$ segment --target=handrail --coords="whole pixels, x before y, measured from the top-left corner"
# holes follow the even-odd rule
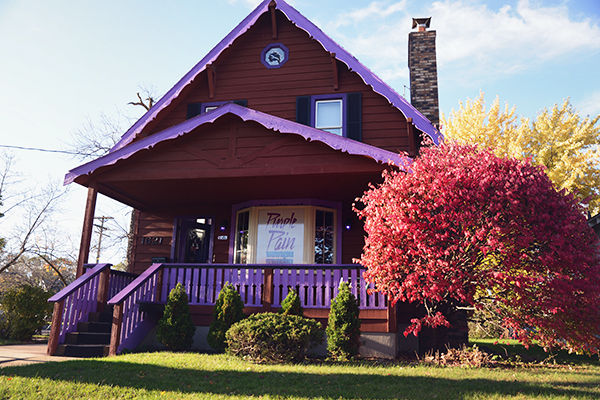
[[[223,263],[203,264],[162,263],[162,266],[167,267],[203,268],[226,269],[238,268],[241,269],[329,269],[333,270],[338,269],[358,269],[365,270],[367,269],[360,264],[266,264],[262,263],[258,264],[221,264]]]
[[[82,275],[70,284],[68,285],[49,299],[48,298],[48,302],[54,303],[62,301],[77,290],[103,271],[107,268],[111,268],[112,264],[106,264],[98,264],[93,268]]]
[[[160,269],[167,264],[155,263],[149,268],[140,275],[132,282],[111,299],[109,300],[107,304],[112,305],[120,304],[121,303],[134,292],[145,283]]]

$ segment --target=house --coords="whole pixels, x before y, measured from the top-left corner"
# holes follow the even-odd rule
[[[198,327],[195,345],[203,348],[217,293],[225,282],[232,282],[242,294],[247,313],[276,310],[290,288],[298,289],[307,316],[326,324],[330,304],[341,279],[348,281],[360,302],[365,355],[394,357],[401,350],[419,350],[418,339],[407,339],[397,330],[419,311],[410,306],[392,307],[362,279],[361,266],[352,262],[361,254],[364,233],[351,205],[373,183],[381,182],[381,171],[403,165],[408,159],[399,153],[417,154],[423,134],[437,144],[442,136],[430,120],[286,2],[265,0],[251,13],[127,131],[107,155],[68,171],[64,183],[77,183],[89,189],[76,281],[50,300],[54,303],[53,330],[48,348],[48,354],[85,354],[80,344],[91,340],[85,331],[92,329],[92,316],[112,306],[100,352],[114,354],[152,339],[152,329],[170,289],[179,281],[187,287],[193,321]],[[104,264],[92,266],[83,274],[89,250],[97,192],[135,208],[130,274],[119,274]],[[429,20],[418,20],[419,30],[410,34],[412,99],[428,106],[437,124],[437,80],[435,70],[435,31],[427,31]]]

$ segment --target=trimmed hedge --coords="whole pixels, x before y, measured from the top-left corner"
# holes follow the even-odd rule
[[[346,361],[353,358],[358,355],[360,344],[360,333],[361,322],[359,315],[359,302],[351,292],[349,285],[343,281],[340,285],[338,294],[332,302],[326,331],[327,335],[327,349],[330,358],[339,361]]]
[[[323,341],[324,335],[319,322],[299,316],[274,313],[264,313],[260,314],[254,314],[242,321],[235,324],[227,331],[226,336],[230,353],[256,363],[285,363],[302,361],[306,356],[307,349],[316,347]]]
[[[186,291],[182,284],[178,283],[175,288],[171,290],[168,297],[168,301],[162,318],[160,319],[156,333],[157,339],[167,347],[167,349],[174,351],[183,351],[189,349],[193,344],[193,339],[196,329],[192,321],[188,303],[189,301]]]
[[[219,352],[223,352],[227,349],[226,332],[232,325],[244,318],[243,310],[244,306],[243,300],[232,284],[226,283],[221,290],[213,310],[213,314],[214,320],[210,325],[207,337],[208,344],[215,350]]]
[[[301,301],[295,289],[293,289],[288,292],[288,294],[284,300],[281,304],[282,307],[279,311],[279,313],[290,315],[294,315],[303,316],[303,309],[301,305]]]

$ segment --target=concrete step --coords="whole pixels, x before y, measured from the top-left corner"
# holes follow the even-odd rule
[[[66,334],[65,339],[65,344],[84,345],[109,345],[111,333],[101,333],[79,332],[71,332]]]
[[[109,350],[109,346],[103,345],[89,345],[62,344],[58,346],[58,347],[55,355],[59,356],[76,357],[88,358],[89,357],[104,357],[108,356]]]
[[[107,322],[79,322],[77,325],[77,332],[102,333],[110,333],[112,328],[112,324]]]

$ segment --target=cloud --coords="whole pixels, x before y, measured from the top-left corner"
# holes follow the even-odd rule
[[[324,31],[329,32],[352,53],[369,65],[384,79],[396,78],[405,73],[407,58],[407,40],[412,17],[432,16],[432,29],[437,31],[437,49],[438,67],[464,80],[495,76],[501,77],[540,67],[546,63],[600,50],[600,26],[585,16],[570,17],[568,2],[557,6],[543,6],[541,2],[531,3],[527,0],[518,0],[513,6],[507,5],[495,10],[478,0],[436,1],[414,10],[415,3],[374,1],[363,8],[346,13],[340,13],[324,25]],[[458,76],[462,70],[463,77]]]
[[[341,14],[333,25],[336,26],[345,26],[361,22],[366,19],[374,17],[377,18],[386,18],[396,13],[405,9],[406,7],[407,0],[402,0],[402,1],[386,6],[384,2],[380,1],[374,1],[364,8],[357,9],[351,12]]]
[[[591,119],[599,115],[600,115],[600,91],[591,94],[580,101],[578,103],[575,108],[580,111],[580,116],[584,117],[589,116]]]
[[[520,0],[514,9],[507,5],[496,11],[490,10],[484,5],[469,5],[462,2],[454,3],[449,1],[432,3],[432,12],[438,32],[438,55],[440,63],[450,63],[456,61],[475,61],[498,70],[507,69],[508,73],[524,68],[530,63],[546,61],[582,50],[600,50],[600,27],[589,20],[576,21],[569,19],[568,7],[564,6],[549,7],[533,6],[526,0]]]

